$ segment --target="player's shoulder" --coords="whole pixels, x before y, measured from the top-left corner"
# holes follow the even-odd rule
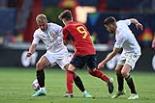
[[[124,20],[119,20],[115,23],[120,24],[124,24]]]
[[[80,22],[75,21],[74,20],[73,25],[75,25],[78,26],[76,25],[85,26],[84,24]]]
[[[34,31],[34,35],[37,35],[41,33],[42,31],[41,32],[40,28],[39,28]]]
[[[62,30],[62,26],[59,25],[55,23],[48,23],[48,27],[49,29],[48,30],[55,32],[60,32]]]
[[[125,20],[120,20],[115,23],[118,25],[129,25],[131,23],[130,19],[123,19]]]
[[[64,27],[65,29],[70,28],[70,29],[76,27],[81,26],[85,27],[85,25],[79,22],[74,21],[68,24]]]
[[[55,23],[50,22],[49,24],[48,22],[48,27],[53,28],[61,28],[63,27]]]
[[[70,26],[72,25],[68,24],[64,26],[63,29],[64,30],[70,29],[72,27]]]

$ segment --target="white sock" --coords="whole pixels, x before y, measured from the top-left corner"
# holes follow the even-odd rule
[[[88,93],[86,90],[83,92],[84,94]]]
[[[40,87],[40,90],[45,90],[45,87]]]

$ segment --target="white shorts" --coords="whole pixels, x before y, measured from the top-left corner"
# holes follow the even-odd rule
[[[120,56],[117,64],[122,65],[127,64],[131,66],[132,68],[133,70],[134,68],[136,63],[140,56],[141,55],[139,55],[132,53],[122,53]]]
[[[55,66],[53,65],[58,64],[61,69],[66,70],[64,69],[65,65],[69,64],[72,58],[71,54],[69,54],[69,52],[65,50],[62,50],[62,51],[55,53],[53,53],[49,51],[47,51],[44,55],[48,60],[50,62],[51,66]]]

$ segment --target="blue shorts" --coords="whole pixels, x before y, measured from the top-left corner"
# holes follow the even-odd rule
[[[71,61],[70,64],[74,65],[76,68],[82,68],[86,65],[89,69],[93,69],[96,68],[97,64],[97,62],[96,55],[91,55],[81,56],[77,56],[75,55]]]

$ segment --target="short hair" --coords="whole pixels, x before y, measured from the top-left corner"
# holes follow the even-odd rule
[[[63,19],[70,20],[73,18],[72,15],[71,11],[69,10],[65,10],[61,13],[60,14],[58,17],[61,21]]]
[[[46,15],[44,14],[38,14],[36,18],[36,22],[39,23],[37,22],[42,22],[46,21],[47,22],[48,21]]]
[[[104,21],[104,25],[112,24],[116,22],[116,21],[115,17],[111,16],[109,17],[107,17]]]

